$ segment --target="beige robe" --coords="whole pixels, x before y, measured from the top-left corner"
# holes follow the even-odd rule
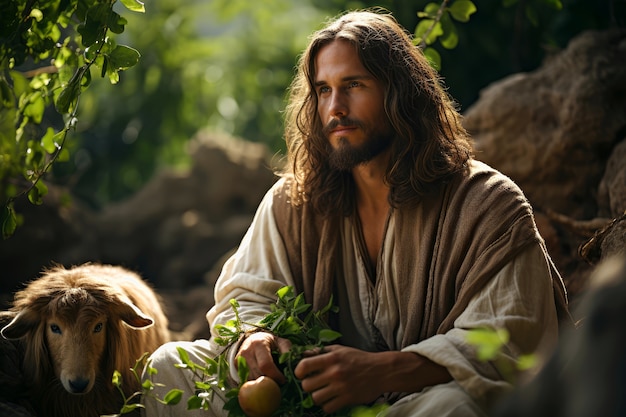
[[[364,260],[362,237],[352,218],[339,216],[322,220],[307,204],[296,208],[289,202],[290,179],[281,179],[267,194],[237,252],[225,265],[215,289],[216,304],[207,315],[211,327],[234,317],[228,301],[232,298],[239,300],[241,318],[254,323],[269,312],[269,305],[275,301],[275,293],[282,285],[293,285],[317,309],[327,304],[333,292],[339,303],[339,317],[330,317],[330,323],[347,337],[341,342],[372,350],[401,350],[417,352],[446,367],[458,383],[475,399],[484,400],[499,394],[506,385],[498,369],[475,359],[475,351],[464,341],[468,330],[479,327],[506,328],[511,334],[511,342],[503,354],[512,360],[521,352],[531,352],[542,347],[547,350],[556,343],[558,320],[568,320],[564,286],[547,253],[535,225],[530,205],[519,189],[511,180],[481,163],[473,161],[466,176],[459,175],[444,185],[440,193],[426,197],[414,209],[395,209],[390,212],[376,272],[369,271]]]

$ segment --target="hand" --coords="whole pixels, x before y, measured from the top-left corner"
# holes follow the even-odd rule
[[[314,403],[322,407],[324,411],[329,414],[348,406],[367,404],[372,402],[386,392],[404,392],[409,393],[421,391],[425,387],[449,382],[452,378],[447,369],[416,353],[396,351],[368,352],[353,348],[337,345],[331,345],[318,352],[311,352],[311,356],[301,360],[294,371],[297,378],[301,379],[303,389],[311,394]]]
[[[237,354],[237,358],[241,356],[246,360],[249,370],[248,380],[253,380],[264,375],[269,377],[281,384],[286,382],[286,378],[273,361],[272,352],[278,350],[279,353],[286,353],[291,347],[291,342],[286,339],[280,338],[270,333],[264,332],[256,332],[245,338],[241,345]]]
[[[379,372],[386,372],[380,367],[376,366],[377,354],[339,345],[326,346],[322,352],[311,352],[315,356],[306,357],[300,361],[293,373],[301,380],[303,390],[310,393],[315,404],[321,406],[325,412],[330,414],[347,406],[370,403],[382,395]]]

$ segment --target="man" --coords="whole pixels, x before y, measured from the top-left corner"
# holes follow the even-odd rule
[[[480,362],[466,340],[468,331],[479,328],[507,329],[512,339],[501,355],[512,362],[517,355],[555,346],[560,318],[568,318],[565,290],[536,229],[531,208],[519,188],[508,178],[472,158],[471,144],[459,115],[439,79],[418,48],[390,15],[362,11],[344,14],[315,34],[300,60],[297,76],[292,83],[285,121],[289,167],[261,203],[253,222],[237,251],[226,263],[215,289],[216,305],[206,314],[211,328],[234,317],[228,300],[238,299],[242,321],[257,322],[269,312],[280,286],[293,285],[316,310],[327,304],[332,294],[340,312],[329,321],[343,336],[341,342],[302,360],[294,371],[303,387],[328,414],[352,405],[384,401],[391,403],[390,416],[480,416],[509,385],[492,364]],[[264,374],[282,383],[284,377],[272,360],[271,350],[287,351],[290,342],[263,331],[250,335],[230,351],[231,364],[238,355],[246,358],[252,379]],[[171,345],[166,345],[152,356],[159,373],[178,356]],[[196,341],[182,346],[198,357],[216,354],[208,341]],[[164,409],[146,399],[146,415],[178,415],[178,411]],[[190,384],[179,374],[158,377],[172,387]],[[221,404],[215,404],[213,412],[219,416]]]

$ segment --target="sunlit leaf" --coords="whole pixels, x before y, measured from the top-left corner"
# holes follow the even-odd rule
[[[123,45],[117,45],[113,51],[109,55],[109,64],[114,70],[119,71],[127,69],[137,64],[141,56],[137,50],[129,46]]]
[[[457,45],[459,40],[457,30],[452,20],[447,13],[442,17],[441,23],[443,32],[442,36],[440,36],[439,41],[444,48],[449,49],[454,49]]]
[[[179,389],[172,389],[164,396],[163,401],[165,404],[170,405],[174,405],[178,404],[181,400],[182,399],[183,391]]]
[[[457,0],[447,8],[449,12],[455,20],[463,22],[469,21],[470,15],[476,12],[476,7],[472,1],[468,0]]]
[[[427,46],[435,42],[438,37],[443,34],[440,22],[430,19],[424,19],[418,23],[415,32],[415,37],[420,39],[420,40],[424,39]]]
[[[53,154],[57,149],[58,144],[54,142],[54,139],[55,135],[53,127],[49,127],[46,131],[45,135],[42,137],[41,141],[41,145],[49,154]]]
[[[423,50],[424,54],[428,60],[431,66],[437,70],[440,70],[441,66],[441,57],[437,50],[431,47],[428,47]]]
[[[144,3],[138,0],[121,0],[121,3],[128,9],[132,11],[137,12],[143,13],[145,12],[145,8]]]
[[[495,359],[503,347],[509,340],[509,332],[505,329],[475,329],[468,332],[467,337],[467,342],[476,347],[478,360],[486,361]]]
[[[127,414],[132,412],[139,408],[144,408],[144,406],[142,404],[138,403],[132,403],[128,404],[124,404],[123,408],[122,406],[121,414]]]
[[[417,13],[418,17],[422,18],[426,18],[435,19],[441,6],[439,4],[433,3],[429,3],[425,6],[424,11],[420,12]]]
[[[341,337],[341,333],[334,331],[330,329],[321,329],[318,336],[319,337],[319,341],[323,343],[328,343],[333,341]]]

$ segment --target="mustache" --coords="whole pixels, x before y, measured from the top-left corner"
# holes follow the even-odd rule
[[[357,127],[362,128],[363,126],[359,120],[353,119],[346,117],[338,119],[332,119],[327,125],[323,127],[322,132],[325,136],[329,135],[331,131],[341,126],[348,127]]]

